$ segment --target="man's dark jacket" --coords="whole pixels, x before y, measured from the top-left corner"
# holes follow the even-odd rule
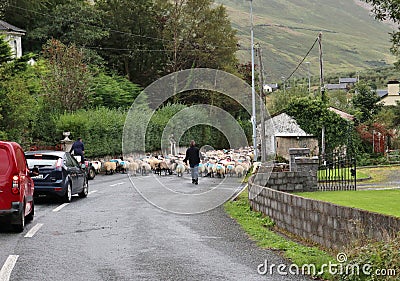
[[[198,147],[192,146],[193,147],[189,147],[186,152],[186,156],[184,160],[183,161],[185,162],[189,160],[189,163],[192,168],[200,163],[200,152]]]

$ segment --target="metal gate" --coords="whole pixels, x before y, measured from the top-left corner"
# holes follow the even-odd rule
[[[356,190],[356,161],[354,155],[345,151],[341,152],[336,152],[326,153],[319,157],[318,180],[318,189],[322,191],[347,190]]]

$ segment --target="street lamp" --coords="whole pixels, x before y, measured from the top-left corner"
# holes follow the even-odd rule
[[[256,111],[255,90],[255,80],[254,75],[255,77],[254,70],[254,33],[253,28],[254,30],[253,21],[253,13],[252,0],[248,0],[250,1],[250,10],[251,30],[251,60],[252,80],[252,116],[251,118],[253,130],[253,138],[254,158],[256,162],[257,160],[257,147],[256,122]]]
[[[311,94],[310,81],[310,62],[304,62],[307,64],[308,68],[308,88],[309,94]]]

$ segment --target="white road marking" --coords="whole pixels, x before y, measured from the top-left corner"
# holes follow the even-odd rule
[[[113,186],[121,185],[125,184],[125,182],[121,182],[114,184],[110,185],[110,187],[115,187]]]
[[[88,195],[98,192],[98,190],[92,190],[94,191],[90,191],[88,194]]]
[[[42,223],[39,223],[37,224],[29,230],[29,232],[23,237],[29,238],[33,237],[37,232],[43,225]]]
[[[65,203],[61,205],[54,209],[53,208],[53,212],[57,212],[61,210],[63,208],[70,204],[71,203]]]
[[[17,255],[10,255],[7,259],[0,271],[0,281],[9,281],[13,269],[16,263],[19,256]]]

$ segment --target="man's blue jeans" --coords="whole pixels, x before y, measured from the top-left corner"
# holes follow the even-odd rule
[[[197,180],[198,178],[199,173],[198,172],[199,165],[198,164],[193,166],[191,165],[190,164],[191,170],[191,175],[192,179]]]

